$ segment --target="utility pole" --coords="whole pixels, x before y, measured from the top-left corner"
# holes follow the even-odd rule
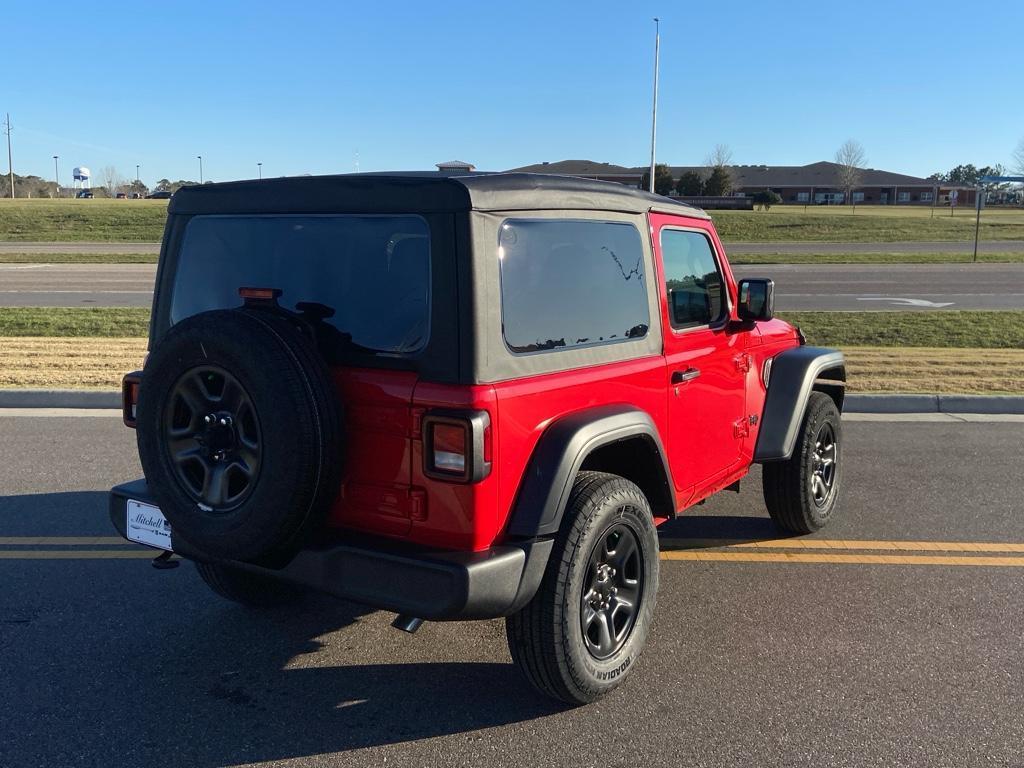
[[[5,131],[7,138],[7,142],[9,166],[9,176],[11,196],[12,200],[15,198],[15,187],[13,170],[11,146],[11,127],[9,113],[7,113],[6,116],[5,127]]]
[[[655,167],[656,145],[657,104],[658,92],[659,63],[660,43],[660,19],[656,17],[654,19],[656,26],[655,53],[653,105],[652,116],[651,151],[649,185],[649,192],[653,193],[655,190]]]

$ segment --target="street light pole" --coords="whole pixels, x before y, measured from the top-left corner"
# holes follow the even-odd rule
[[[200,184],[203,184],[203,169],[202,156],[197,154],[197,158],[199,161],[199,180]]]
[[[653,193],[655,190],[655,167],[656,145],[657,106],[658,92],[659,65],[660,43],[660,19],[655,16],[654,21],[656,26],[654,80],[651,143],[651,154],[649,176],[649,192]]]
[[[60,198],[59,174],[58,167],[58,155],[53,156],[55,164],[55,175],[56,193],[56,197]]]
[[[13,168],[11,146],[11,127],[9,113],[7,113],[6,116],[5,127],[5,131],[7,138],[7,142],[9,166],[9,180],[12,200],[15,198],[15,186]]]
[[[258,177],[261,181],[262,177],[262,162],[257,162],[258,168]]]
[[[136,180],[138,186],[139,178],[139,170],[140,166],[138,163],[136,166]]]

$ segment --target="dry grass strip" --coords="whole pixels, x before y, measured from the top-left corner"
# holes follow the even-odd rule
[[[1024,394],[1024,350],[1010,349],[846,347],[851,392],[910,392],[986,394],[1003,393]],[[146,350],[146,338],[36,337],[0,337],[0,387],[117,389],[124,373],[141,367]]]
[[[1024,349],[997,349],[894,347],[850,347],[843,349],[848,359],[849,392],[961,393],[966,394],[1024,394]]]
[[[31,388],[61,388],[119,389],[122,374],[142,367],[148,341],[144,338],[32,337],[0,337],[0,387]]]

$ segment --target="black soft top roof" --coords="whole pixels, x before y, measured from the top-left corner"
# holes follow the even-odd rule
[[[169,208],[170,214],[278,213],[405,213],[412,212],[435,213],[496,210],[600,210],[639,213],[653,210],[700,218],[710,218],[701,209],[615,183],[548,174],[501,173],[387,172],[325,176],[310,176],[231,182],[183,187],[173,195]]]

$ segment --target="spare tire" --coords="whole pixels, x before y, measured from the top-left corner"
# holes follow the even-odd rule
[[[152,350],[144,368],[137,411],[137,438],[140,457],[150,491],[171,525],[173,540],[210,559],[283,564],[302,546],[311,532],[321,525],[339,489],[343,442],[340,404],[325,363],[299,321],[269,310],[242,308],[204,312],[176,323]]]

